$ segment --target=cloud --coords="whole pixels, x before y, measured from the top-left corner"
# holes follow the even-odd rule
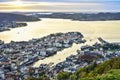
[[[76,3],[78,2],[71,2],[73,3],[69,2],[65,3],[67,2],[40,2],[43,0],[40,0],[37,2],[30,0],[32,1],[28,0],[24,0],[22,5],[20,6],[14,5],[9,2],[1,2],[0,5],[0,11],[4,10],[8,11],[7,10],[13,11],[17,10],[15,11],[24,11],[22,10],[26,11],[24,10],[29,11],[48,11],[59,12],[63,11],[61,12],[89,12],[100,11],[98,12],[103,11],[101,12],[106,11],[110,11],[108,12],[113,11],[119,11],[120,7],[120,5],[119,5],[116,3],[115,2],[113,3],[109,2],[111,3],[107,3],[99,2],[101,3],[97,2],[89,2],[91,3],[87,2],[92,0],[85,0],[83,1],[85,2],[80,2]],[[61,0],[64,1],[74,1],[72,0]],[[79,0],[74,0],[77,1],[81,1]],[[50,0],[50,1],[54,1],[54,0]],[[60,1],[58,0],[56,0],[56,1]],[[80,0],[82,1],[84,0],[82,0]]]
[[[55,9],[69,9],[80,8],[84,8],[91,7],[91,8],[96,6],[100,6],[100,4],[96,3],[68,3],[68,4],[61,2],[62,3],[56,2],[57,3],[47,2],[24,2],[24,4],[20,7],[22,8],[35,9],[52,9],[50,10]],[[2,2],[4,3],[0,3],[0,8],[4,8],[3,9],[5,8],[6,10],[7,6],[9,10],[9,7],[16,8],[17,5],[10,4],[10,2]]]

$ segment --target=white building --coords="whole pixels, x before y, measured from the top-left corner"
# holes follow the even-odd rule
[[[0,69],[0,80],[5,80],[5,76],[3,71],[4,70]]]

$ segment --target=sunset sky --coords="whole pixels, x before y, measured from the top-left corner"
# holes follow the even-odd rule
[[[51,12],[120,12],[120,0],[0,0],[0,9],[1,13],[3,11],[36,11]]]

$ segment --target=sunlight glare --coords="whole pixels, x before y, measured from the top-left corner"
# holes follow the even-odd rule
[[[16,0],[16,1],[11,2],[12,5],[19,6],[23,6],[24,3],[20,0]]]

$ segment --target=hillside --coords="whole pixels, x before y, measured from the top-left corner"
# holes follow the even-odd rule
[[[60,72],[54,80],[120,80],[120,57],[116,58],[114,58],[110,60],[106,61],[103,63],[97,65],[95,62],[94,64],[87,67],[83,68],[79,70],[75,73],[64,72]],[[44,72],[40,74],[38,78],[34,77],[29,77],[25,80],[49,80],[51,79],[47,77]]]
[[[5,21],[39,21],[41,19],[31,16],[27,16],[19,14],[5,13],[0,13],[0,22]]]
[[[95,65],[95,63],[85,68],[83,68],[79,70],[74,74],[63,72],[59,73],[57,77],[58,80],[120,80],[120,57],[116,58],[114,58],[110,60],[106,61],[103,63],[97,65],[96,63]]]

